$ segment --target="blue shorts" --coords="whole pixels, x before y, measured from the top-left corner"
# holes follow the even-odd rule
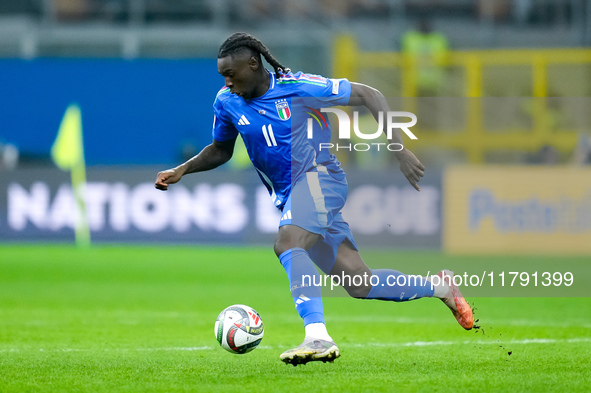
[[[319,234],[323,237],[308,252],[310,257],[321,270],[326,273],[330,272],[336,260],[337,249],[343,241],[348,240],[356,251],[357,247],[348,224],[342,217],[341,210],[345,204],[348,192],[348,185],[344,172],[339,168],[336,172],[327,170],[325,166],[318,166],[314,170],[307,172],[296,181],[282,210],[282,215],[279,226],[288,225],[295,225],[313,233]]]

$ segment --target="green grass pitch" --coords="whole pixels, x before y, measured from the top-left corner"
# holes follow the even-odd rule
[[[482,328],[475,331],[463,331],[448,310],[437,298],[403,303],[358,300],[341,297],[326,297],[324,303],[328,327],[343,355],[332,364],[315,363],[294,367],[281,363],[278,354],[302,342],[303,328],[289,295],[287,277],[269,248],[214,248],[170,246],[152,247],[98,246],[84,251],[69,246],[0,246],[0,392],[208,392],[233,391],[280,392],[442,392],[589,391],[591,384],[591,298],[487,297],[469,299]],[[260,313],[265,324],[265,336],[260,347],[247,355],[233,355],[219,348],[212,327],[220,310],[236,303],[248,304]],[[400,262],[401,270],[414,274],[413,266],[424,265],[454,268],[453,264],[470,262],[470,257],[450,257],[437,252],[399,252],[371,251],[363,254],[370,267],[394,258]],[[521,261],[536,263],[536,257],[519,257]]]

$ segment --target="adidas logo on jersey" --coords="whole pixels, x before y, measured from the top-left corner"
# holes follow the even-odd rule
[[[289,210],[284,214],[283,214],[280,221],[289,220],[287,219],[291,220],[292,219],[291,210]]]
[[[238,122],[239,125],[249,125],[250,123],[244,115],[242,115]]]

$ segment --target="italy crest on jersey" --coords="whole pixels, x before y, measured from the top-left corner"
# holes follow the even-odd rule
[[[275,103],[278,114],[281,120],[285,121],[290,119],[291,115],[291,111],[290,110],[289,105],[286,99],[281,99],[283,100],[276,101]]]

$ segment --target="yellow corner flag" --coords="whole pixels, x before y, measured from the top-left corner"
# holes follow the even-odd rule
[[[90,234],[86,210],[86,205],[84,195],[86,180],[81,113],[80,108],[75,104],[71,104],[67,109],[60,125],[56,139],[51,149],[51,156],[58,167],[63,170],[71,172],[72,187],[77,207],[77,218],[75,227],[76,243],[79,246],[90,246]]]

